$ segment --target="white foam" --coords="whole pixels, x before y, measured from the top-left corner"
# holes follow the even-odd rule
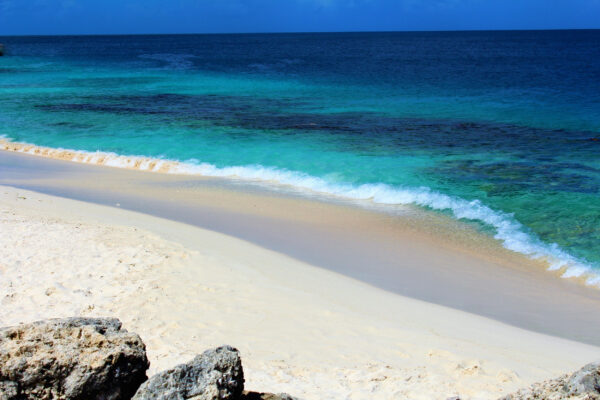
[[[167,173],[197,175],[212,177],[234,178],[250,181],[289,186],[294,189],[310,193],[333,196],[347,199],[371,201],[376,204],[391,205],[402,205],[413,204],[433,209],[450,211],[455,218],[479,221],[494,228],[496,232],[494,236],[507,249],[524,254],[533,259],[541,259],[548,262],[550,270],[563,270],[563,277],[584,277],[589,285],[600,286],[600,275],[587,263],[567,253],[556,244],[546,244],[529,231],[510,214],[494,210],[477,200],[470,201],[438,192],[426,187],[398,187],[381,183],[356,185],[335,183],[305,173],[258,165],[220,167],[207,163],[198,163],[196,159],[185,162],[136,156],[125,156],[112,153],[71,150],[39,147],[22,143],[11,142],[0,137],[0,148],[7,150],[70,160],[76,162],[91,163],[120,168],[125,168]]]

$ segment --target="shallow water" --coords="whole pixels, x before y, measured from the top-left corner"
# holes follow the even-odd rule
[[[185,161],[174,169],[179,172],[242,177],[386,204],[412,203],[479,223],[481,230],[497,237],[506,247],[536,257],[546,257],[553,267],[566,266],[570,275],[600,268],[600,64],[600,31],[554,31],[550,32],[498,32],[218,35],[0,38],[7,46],[7,56],[0,59],[0,133],[11,140],[45,146]],[[112,165],[127,165],[127,161],[115,159]]]

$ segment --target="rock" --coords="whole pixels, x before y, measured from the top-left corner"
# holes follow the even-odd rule
[[[581,369],[570,375],[564,375],[558,378],[534,384],[527,388],[519,390],[518,392],[505,396],[500,400],[526,400],[533,399],[556,400],[576,399],[579,400],[600,400],[600,362],[597,362],[588,364]]]
[[[564,388],[567,393],[572,396],[577,395],[592,393],[600,395],[600,361],[588,364],[570,376]]]
[[[244,386],[243,372],[238,350],[229,346],[224,346],[209,350],[197,356],[187,364],[182,364],[151,377],[147,382],[142,385],[134,396],[134,400],[182,400],[186,399],[203,400],[216,400],[239,399],[242,394]]]
[[[0,400],[38,399],[43,400],[59,399],[70,400],[112,400],[129,399],[146,379],[146,371],[149,366],[144,344],[138,335],[122,330],[120,320],[111,318],[69,318],[67,319],[54,319],[0,329]]]
[[[240,399],[241,400],[298,400],[298,399],[284,393],[277,394],[267,393],[252,392],[244,391]]]

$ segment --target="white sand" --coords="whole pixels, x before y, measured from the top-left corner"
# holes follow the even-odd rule
[[[174,222],[127,211],[43,195],[0,186],[0,326],[53,317],[82,316],[117,316],[128,330],[139,333],[147,345],[152,373],[185,361],[209,347],[230,343],[241,351],[248,389],[289,393],[307,399],[441,399],[460,394],[463,399],[492,399],[538,380],[550,378],[600,358],[600,348],[530,332],[467,313],[395,295],[329,271],[323,270],[228,236]]]

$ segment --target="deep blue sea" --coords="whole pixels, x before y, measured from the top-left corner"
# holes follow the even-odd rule
[[[293,185],[296,189],[388,204],[413,204],[477,223],[482,232],[495,236],[506,248],[547,259],[553,268],[564,267],[573,275],[600,269],[600,31],[516,31],[486,32],[364,33],[51,37],[2,37],[7,55],[0,58],[0,134],[10,140],[52,147],[183,161],[182,172],[265,181],[272,185]]]

